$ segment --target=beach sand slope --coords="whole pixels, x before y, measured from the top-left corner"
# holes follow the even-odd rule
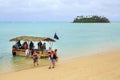
[[[31,69],[19,71],[18,72],[14,72],[3,74],[0,75],[0,80],[120,80],[120,50],[116,50],[112,51],[104,53],[96,54],[92,56],[88,56],[84,57],[76,58],[69,60],[65,61],[62,63],[57,64],[55,68],[53,69],[48,69],[48,66],[42,67],[39,68],[39,67]]]

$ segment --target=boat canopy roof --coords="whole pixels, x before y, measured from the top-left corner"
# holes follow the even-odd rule
[[[51,42],[55,42],[55,40],[51,38],[47,37],[41,37],[29,36],[18,36],[20,37],[13,38],[8,41],[17,41],[21,40],[26,41],[42,41]]]

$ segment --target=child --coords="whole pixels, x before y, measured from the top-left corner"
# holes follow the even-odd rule
[[[38,62],[38,55],[36,51],[35,51],[33,55],[33,59],[34,67],[37,63],[37,67],[39,65]]]

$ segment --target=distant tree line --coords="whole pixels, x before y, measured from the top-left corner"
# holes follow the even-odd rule
[[[83,16],[78,16],[74,19],[73,23],[110,23],[110,22],[106,17],[98,16],[88,16],[90,17],[86,16],[85,17]]]

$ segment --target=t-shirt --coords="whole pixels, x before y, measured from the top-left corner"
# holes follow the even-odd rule
[[[27,49],[26,51],[26,55],[30,55],[30,51]]]

